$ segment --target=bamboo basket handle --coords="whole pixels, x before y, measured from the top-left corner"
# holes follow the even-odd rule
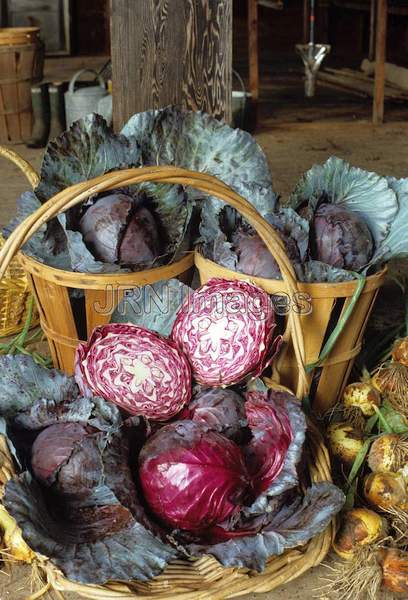
[[[193,187],[205,193],[219,198],[237,210],[258,233],[275,259],[280,269],[287,292],[291,299],[298,290],[296,276],[282,240],[272,227],[265,221],[251,204],[225,184],[213,176],[172,166],[155,166],[123,170],[105,174],[97,178],[74,185],[58,193],[25,219],[15,230],[7,240],[0,253],[0,279],[2,278],[11,260],[26,242],[47,222],[61,213],[84,201],[91,196],[112,189],[148,182],[175,184]],[[299,398],[303,397],[307,390],[307,376],[305,370],[305,352],[303,334],[299,314],[292,310],[289,315],[288,324],[292,336],[299,376],[296,393]]]
[[[5,158],[9,160],[15,164],[21,170],[28,180],[33,189],[34,188],[37,187],[40,179],[38,174],[30,164],[30,163],[20,156],[18,153],[11,149],[0,145],[0,156]]]

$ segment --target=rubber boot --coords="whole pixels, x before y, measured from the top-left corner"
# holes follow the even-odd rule
[[[38,85],[32,86],[31,91],[33,118],[33,124],[32,135],[30,139],[27,143],[27,146],[31,148],[41,148],[46,146],[48,138],[50,123],[48,84],[40,84]]]
[[[48,140],[51,141],[60,135],[65,129],[65,119],[64,96],[64,83],[60,82],[55,82],[49,85],[49,95],[51,118],[49,136]]]

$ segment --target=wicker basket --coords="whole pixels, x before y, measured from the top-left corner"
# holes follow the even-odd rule
[[[21,331],[26,321],[28,305],[31,297],[28,280],[26,275],[17,258],[10,263],[10,264],[4,276],[0,281],[0,337],[5,337],[14,335]],[[35,187],[38,182],[38,175],[30,165],[16,153],[12,150],[0,146],[0,156],[6,158],[18,166],[25,175],[32,186]],[[39,317],[37,310],[35,310],[32,319],[32,326],[38,325]],[[4,240],[0,233],[0,249],[4,244]]]
[[[245,593],[267,592],[294,579],[323,560],[329,550],[334,532],[334,522],[324,532],[302,547],[288,551],[281,556],[271,558],[263,574],[257,574],[244,569],[224,568],[212,557],[206,556],[198,560],[178,560],[171,563],[161,575],[149,582],[112,582],[103,586],[83,585],[67,580],[59,570],[45,557],[35,554],[26,547],[26,561],[34,563],[44,577],[44,592],[51,588],[61,592],[74,592],[86,598],[97,600],[128,600],[132,599],[149,600],[220,600],[237,597]],[[279,237],[250,204],[221,182],[210,176],[172,167],[149,167],[113,173],[63,191],[45,204],[16,230],[0,253],[0,278],[9,262],[21,246],[37,229],[40,223],[44,223],[62,211],[81,202],[91,194],[115,188],[149,181],[189,185],[209,194],[217,196],[238,210],[257,231],[279,264],[287,293],[291,295],[298,289],[294,271]],[[307,449],[307,459],[310,481],[331,481],[329,456],[319,432],[313,424],[309,422]],[[293,311],[289,317],[284,339],[292,339],[297,370],[297,394],[300,399],[307,389],[307,379],[304,368],[304,343],[299,315]],[[14,468],[4,438],[0,437],[0,483],[4,484],[12,475]],[[0,521],[7,535],[8,530],[17,528],[15,523],[0,504]],[[61,305],[48,306],[61,318]],[[22,539],[16,546],[20,552]],[[15,555],[19,554],[9,548],[9,552]],[[96,287],[98,276],[94,276]]]
[[[313,409],[316,414],[324,414],[333,407],[341,397],[348,380],[355,358],[361,352],[362,340],[368,319],[380,287],[383,283],[386,275],[386,268],[368,278],[361,293],[330,354],[319,366],[319,378],[314,381],[313,372],[308,375],[309,388],[313,401]],[[305,365],[315,364],[318,360],[325,342],[344,314],[351,301],[356,290],[357,283],[353,281],[338,283],[298,283],[298,290],[302,295],[297,298],[298,306],[302,305],[305,310],[301,316],[301,320],[305,342]],[[271,295],[284,292],[282,281],[248,276],[223,267],[208,259],[204,258],[200,252],[195,252],[195,264],[199,272],[202,284],[212,277],[219,277],[230,279],[250,280],[258,285]],[[281,383],[292,389],[297,377],[297,367],[293,360],[293,347],[289,346],[279,362],[277,369]],[[296,306],[296,298],[290,296],[292,304]]]

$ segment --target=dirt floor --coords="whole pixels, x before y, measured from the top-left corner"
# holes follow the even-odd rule
[[[342,157],[354,165],[386,175],[398,177],[408,176],[408,108],[400,105],[386,105],[386,123],[381,127],[374,128],[370,122],[371,101],[325,87],[319,88],[316,100],[304,99],[301,71],[295,69],[282,72],[280,65],[275,65],[275,73],[264,73],[260,107],[260,120],[256,134],[257,139],[267,154],[273,174],[275,190],[284,197],[289,194],[303,172],[317,162],[322,162],[332,155]],[[317,598],[328,600],[319,590],[328,571],[323,567],[318,567],[291,583],[268,594],[241,596],[242,600],[310,600]],[[0,164],[0,226],[13,215],[16,197],[29,187],[18,169],[2,160]],[[29,568],[15,565],[11,574],[4,571],[0,575],[0,600],[26,600],[30,593]],[[68,78],[76,69],[83,65],[102,66],[104,59],[83,59],[47,62],[47,73],[50,79]],[[43,150],[31,150],[20,145],[15,147],[37,170],[40,166]],[[73,600],[80,597],[67,594],[67,600]]]

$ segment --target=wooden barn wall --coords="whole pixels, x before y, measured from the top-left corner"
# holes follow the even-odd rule
[[[346,66],[358,66],[363,58],[367,56],[369,37],[369,10],[353,10],[343,5],[369,5],[369,0],[349,1],[342,3],[333,1],[329,11],[325,14],[324,2],[317,0],[316,41],[329,41],[332,45],[332,53],[326,64],[330,62]],[[279,11],[259,6],[259,27],[260,61],[265,64],[277,61],[284,56],[288,59],[296,60],[294,49],[295,44],[303,41],[303,0],[284,0],[285,8]],[[72,0],[72,45],[74,54],[109,54],[110,48],[109,15],[109,0]],[[388,60],[404,66],[408,65],[408,16],[389,14],[387,50]],[[234,12],[234,66],[245,75],[247,71],[247,0],[233,0]]]

